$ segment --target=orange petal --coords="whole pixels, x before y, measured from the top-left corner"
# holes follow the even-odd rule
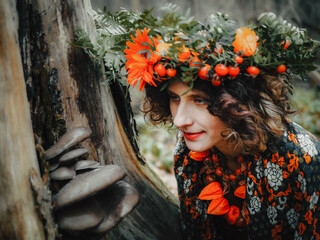
[[[129,74],[128,78],[136,77],[140,77],[141,75],[141,70],[140,69],[132,68],[128,71],[128,76]]]
[[[234,191],[234,195],[240,198],[245,199],[246,187],[247,186],[244,185],[240,186]]]
[[[139,46],[135,43],[133,43],[129,41],[127,41],[126,44],[127,45],[129,49],[125,49],[125,50],[135,49]],[[126,52],[128,51],[124,51]]]
[[[200,161],[204,160],[204,158],[209,156],[210,152],[211,151],[207,150],[202,152],[198,152],[190,151],[189,154],[190,158],[194,159],[192,160]]]
[[[219,215],[223,215],[229,212],[230,211],[230,207],[228,201],[224,198],[220,198],[218,199],[212,200],[208,208],[207,212],[208,214]]]
[[[157,53],[151,52],[151,58],[149,60],[149,64],[154,64],[160,60],[161,60],[161,55]]]
[[[134,54],[131,56],[132,60],[132,61],[136,61],[146,63],[148,62],[147,58],[144,57],[140,54]]]
[[[140,73],[136,74],[129,74],[127,78],[129,84],[131,84],[129,83],[135,79],[139,79],[138,80],[142,77]]]
[[[156,86],[156,85],[153,80],[152,77],[152,75],[146,71],[144,71],[143,76],[143,81],[144,81],[149,84],[152,85]]]
[[[143,30],[143,34],[142,32],[144,38],[147,39],[145,38],[149,38],[148,35],[148,34],[150,30],[151,29],[144,28]]]
[[[139,90],[142,91],[146,83],[145,81],[140,81]]]
[[[135,42],[140,40],[141,38],[142,40],[142,34],[139,28],[136,33],[136,38],[132,40],[136,41]]]
[[[133,89],[137,83],[139,79],[135,78],[137,79],[135,79],[130,83],[128,83],[133,85]]]
[[[201,192],[199,195],[199,199],[203,200],[207,200],[218,199],[223,197],[223,192],[220,183],[216,182],[211,182],[213,183],[208,184]]]

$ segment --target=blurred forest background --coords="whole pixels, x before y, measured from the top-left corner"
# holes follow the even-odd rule
[[[237,21],[240,26],[256,20],[261,13],[270,11],[299,27],[307,29],[310,37],[320,41],[320,0],[306,0],[171,0],[170,2],[175,4],[180,7],[180,11],[183,13],[190,9],[192,15],[201,22],[211,13],[220,12],[229,14],[231,18]],[[148,162],[159,175],[171,191],[176,195],[176,185],[172,170],[173,158],[173,152],[175,144],[175,130],[169,126],[159,128],[146,123],[143,115],[140,110],[142,108],[143,96],[137,89],[131,90],[133,112],[134,110],[139,136],[138,142],[141,152]],[[308,77],[309,81],[303,83],[296,81],[292,98],[293,107],[298,113],[290,118],[320,138],[320,66],[317,70],[311,73]],[[91,0],[92,6],[94,10],[106,8],[109,12],[114,12],[124,8],[136,11],[140,11],[145,8],[149,9],[154,8],[153,12],[156,17],[161,12],[158,10],[168,2],[164,0]],[[317,64],[320,65],[319,59]]]

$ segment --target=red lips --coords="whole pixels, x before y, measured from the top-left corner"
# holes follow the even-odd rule
[[[195,140],[203,134],[205,132],[195,132],[197,133],[184,132],[184,137],[188,140]]]

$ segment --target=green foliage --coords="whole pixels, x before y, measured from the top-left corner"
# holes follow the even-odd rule
[[[172,169],[173,161],[173,155],[176,138],[175,133],[176,133],[176,129],[169,129],[169,126],[165,126],[160,128],[148,125],[144,120],[143,116],[140,114],[136,114],[135,119],[136,119],[137,127],[139,134],[138,142],[141,149],[141,153],[147,158],[149,163],[157,167],[165,170],[169,173]]]
[[[180,9],[176,5],[168,3],[161,9],[164,14],[163,18],[155,18],[152,14],[153,9],[149,10],[146,9],[141,12],[130,11],[122,8],[121,10],[113,14],[108,12],[106,8],[102,11],[94,12],[92,14],[96,29],[95,35],[96,39],[94,43],[90,38],[82,29],[76,30],[76,38],[73,44],[75,46],[80,47],[91,57],[95,64],[104,64],[106,77],[108,81],[124,79],[126,74],[122,70],[125,65],[126,60],[123,51],[127,47],[126,42],[132,40],[130,36],[135,36],[137,29],[151,28],[150,35],[164,35],[167,33],[172,36],[178,31],[186,31],[197,24],[190,15],[190,11],[189,10],[185,16],[175,13]],[[121,82],[125,84],[125,80]],[[146,50],[146,53],[151,53]]]
[[[79,29],[76,33],[77,38],[74,45],[81,47],[91,56],[95,63],[104,64],[107,81],[120,80],[124,85],[127,74],[124,68],[126,60],[123,50],[127,48],[126,43],[135,37],[137,29],[150,29],[149,35],[151,41],[154,41],[152,37],[160,38],[162,42],[169,44],[168,52],[162,57],[161,62],[166,66],[175,67],[178,71],[177,77],[187,82],[193,82],[197,77],[198,67],[189,67],[189,61],[182,62],[179,57],[183,49],[187,48],[192,52],[197,52],[201,61],[214,66],[220,63],[228,65],[238,65],[234,60],[235,54],[232,44],[238,26],[228,15],[219,13],[209,16],[203,24],[195,21],[188,10],[185,14],[179,13],[179,6],[169,3],[160,9],[162,17],[154,17],[151,10],[146,9],[141,12],[136,12],[123,9],[113,14],[104,9],[103,11],[93,12],[93,16],[96,28],[96,39],[93,43],[87,34]],[[240,65],[241,73],[246,74],[247,67],[253,65],[257,66],[262,70],[269,72],[275,71],[278,65],[285,64],[287,68],[286,75],[298,74],[303,78],[306,73],[314,69],[315,53],[320,46],[319,42],[309,39],[305,30],[292,26],[287,22],[271,13],[265,13],[259,17],[257,24],[252,24],[248,26],[256,32],[258,37],[258,48],[253,55],[244,58],[244,62]],[[141,50],[138,54],[146,54],[150,60],[151,51],[155,51],[155,44],[141,43],[141,45],[148,44],[150,48]],[[289,47],[284,49],[285,41],[290,41]],[[213,50],[223,48],[221,53]]]
[[[300,125],[318,137],[320,137],[320,100],[319,91],[313,88],[311,89],[300,88],[296,87],[294,90],[293,100],[292,98],[293,107],[298,113],[292,117],[292,120]]]
[[[125,78],[127,74],[122,71],[126,61],[123,51],[126,47],[126,42],[131,40],[131,34],[134,34],[137,28],[152,27],[156,25],[156,19],[151,14],[152,10],[145,10],[141,13],[130,11],[123,9],[113,15],[105,9],[103,11],[93,12],[93,17],[96,29],[95,42],[92,42],[87,33],[82,30],[76,30],[76,39],[74,45],[82,48],[92,59],[95,64],[104,64],[105,68],[105,73],[107,81],[120,80],[121,84],[126,84]]]
[[[314,63],[316,59],[316,52],[320,46],[319,42],[309,38],[305,29],[300,29],[295,26],[293,26],[289,23],[281,18],[277,18],[273,13],[265,13],[260,16],[258,20],[259,24],[254,27],[259,37],[259,44],[258,49],[259,55],[254,55],[254,61],[265,68],[277,66],[284,63],[290,71],[287,73],[299,75],[303,80],[306,73],[315,70]],[[284,49],[285,42],[289,42],[289,48]]]

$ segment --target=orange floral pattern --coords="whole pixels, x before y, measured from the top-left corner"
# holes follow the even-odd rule
[[[248,164],[248,175],[246,188],[242,187],[235,190],[236,194],[245,198],[242,211],[246,212],[247,231],[238,231],[231,223],[236,219],[239,208],[227,211],[230,216],[226,219],[218,215],[207,214],[208,210],[216,211],[216,205],[223,210],[226,206],[221,197],[221,188],[216,182],[207,185],[204,176],[200,171],[204,165],[203,161],[198,161],[190,158],[189,150],[185,148],[176,155],[174,166],[177,180],[180,203],[181,221],[187,239],[249,239],[274,239],[320,239],[320,224],[318,220],[320,216],[320,141],[295,123],[286,123],[287,130],[281,139],[270,149],[262,153],[251,155],[245,157]],[[182,140],[180,137],[179,143],[180,149]]]

